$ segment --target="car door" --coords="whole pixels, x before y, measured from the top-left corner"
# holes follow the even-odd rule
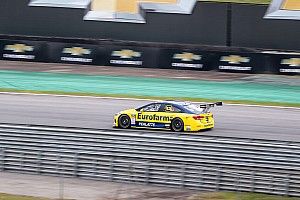
[[[162,125],[160,121],[161,121],[162,117],[161,114],[161,110],[162,104],[160,103],[152,103],[138,109],[138,112],[136,118],[136,127],[158,128],[163,128],[166,127]]]

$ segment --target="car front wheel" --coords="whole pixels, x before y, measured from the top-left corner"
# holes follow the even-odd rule
[[[130,128],[131,124],[131,121],[129,116],[127,115],[121,115],[118,119],[118,125],[119,127],[124,129],[129,128]]]
[[[171,125],[171,130],[175,132],[182,132],[184,129],[184,124],[182,120],[183,119],[177,118],[176,118],[172,120]]]

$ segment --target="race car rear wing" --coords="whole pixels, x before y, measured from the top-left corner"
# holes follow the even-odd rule
[[[215,102],[215,103],[201,104],[200,103],[200,108],[204,108],[203,112],[205,113],[209,111],[212,107],[218,106],[222,106],[223,104],[223,102]]]

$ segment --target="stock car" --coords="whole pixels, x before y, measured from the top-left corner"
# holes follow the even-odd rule
[[[120,112],[114,115],[114,123],[113,127],[126,129],[129,128],[139,128],[160,129],[164,129],[171,130],[175,132],[189,131],[193,132],[208,129],[214,128],[214,120],[213,115],[210,111],[211,108],[215,106],[222,106],[224,103],[220,102],[206,104],[197,105],[189,102],[185,102],[168,100],[169,101],[156,102],[150,103],[141,107],[134,109],[128,109]]]

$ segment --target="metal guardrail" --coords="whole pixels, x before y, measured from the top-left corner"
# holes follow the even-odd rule
[[[16,172],[23,172],[59,176],[73,176],[82,178],[132,182],[190,188],[202,190],[223,190],[259,192],[295,196],[300,196],[300,143],[279,141],[207,136],[184,134],[167,134],[163,132],[150,132],[115,130],[104,130],[58,127],[8,124],[0,124],[0,170]]]

